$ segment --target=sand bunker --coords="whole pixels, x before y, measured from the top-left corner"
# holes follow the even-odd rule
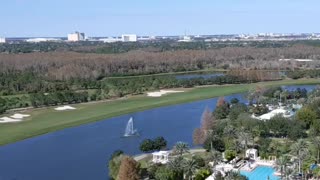
[[[76,108],[69,106],[63,106],[55,108],[55,110],[59,111],[72,110],[76,109]]]
[[[23,120],[23,118],[28,117],[30,117],[30,115],[26,114],[15,114],[9,117],[4,117],[0,118],[0,123],[8,123],[15,122],[19,122]]]
[[[19,122],[23,120],[21,119],[15,119],[7,117],[4,117],[0,118],[0,123],[6,123],[15,122]]]
[[[12,117],[10,118],[17,119],[22,119],[26,117],[30,117],[30,115],[26,114],[15,114],[9,117]]]
[[[147,93],[147,96],[152,97],[161,97],[163,95],[170,93],[176,93],[183,92],[185,91],[181,91],[169,90],[162,90],[155,92],[151,92]]]

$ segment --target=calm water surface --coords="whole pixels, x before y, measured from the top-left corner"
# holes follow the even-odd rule
[[[192,144],[192,133],[195,128],[200,126],[201,115],[206,106],[213,110],[216,104],[217,98],[212,99],[204,100],[185,104],[163,107],[121,116],[98,122],[67,129],[32,138],[8,145],[0,147],[0,180],[55,180],[60,179],[75,180],[103,180],[108,179],[107,163],[108,159],[114,150],[121,149],[126,153],[132,155],[141,153],[139,150],[139,145],[142,140],[146,138],[154,138],[158,136],[163,136],[168,142],[168,147],[172,147],[176,141],[183,141]],[[131,116],[134,117],[135,126],[140,132],[141,137],[122,138],[128,120]],[[229,100],[234,97],[238,98],[242,102],[247,102],[242,94],[234,94],[225,98]],[[306,88],[309,90],[315,86],[298,86]],[[291,86],[290,88],[296,88],[297,86]]]

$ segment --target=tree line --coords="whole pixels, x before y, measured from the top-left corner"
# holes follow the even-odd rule
[[[198,50],[185,50],[158,52],[130,51],[126,53],[118,54],[79,53],[70,51],[41,53],[37,52],[25,54],[0,54],[0,73],[33,73],[46,79],[59,80],[69,80],[73,78],[86,79],[100,79],[104,77],[136,75],[199,70],[210,68],[241,69],[293,70],[300,69],[315,68],[319,67],[320,52],[320,48],[303,45],[296,45],[291,47],[275,48],[232,47],[227,47],[218,49]],[[315,60],[311,62],[278,61],[282,58],[308,58]]]

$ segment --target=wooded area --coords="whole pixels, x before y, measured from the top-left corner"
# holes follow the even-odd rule
[[[230,46],[218,48],[210,48],[201,46],[201,43],[181,44],[178,49],[175,44],[160,43],[152,46],[137,44],[123,44],[107,45],[119,49],[127,49],[122,53],[108,54],[94,53],[100,48],[104,48],[104,44],[64,44],[60,50],[25,53],[0,53],[0,96],[6,97],[1,101],[5,105],[3,109],[7,109],[31,106],[37,107],[62,104],[75,103],[121,97],[128,95],[141,94],[148,91],[166,88],[177,88],[182,87],[187,88],[201,85],[249,83],[262,81],[279,80],[287,77],[295,79],[306,77],[318,77],[320,73],[319,67],[320,63],[320,47],[300,44],[290,45],[286,42],[279,47],[266,47],[266,42],[261,42],[262,47],[250,46],[243,47],[239,46]],[[222,76],[207,78],[177,79],[174,74],[157,76],[153,74],[179,72],[209,69],[225,69],[226,73]],[[294,61],[278,61],[282,59],[312,59],[313,61],[304,62]],[[42,44],[23,44],[31,49]],[[57,45],[48,43],[41,45],[46,48]],[[159,50],[162,46],[168,49]],[[9,95],[18,95],[20,96],[7,97]],[[124,78],[109,78],[116,76]],[[150,76],[138,76],[140,75],[152,75]],[[132,51],[129,49],[137,49]]]
[[[68,52],[52,52],[42,53],[38,52],[23,54],[0,54],[0,73],[23,73],[28,72],[54,80],[68,80],[72,78],[89,79],[100,79],[104,77],[113,76],[135,75],[197,70],[208,68],[241,69],[272,69],[277,70],[281,69],[314,68],[319,68],[320,48],[303,45],[297,45],[292,47],[276,48],[228,47],[219,49],[201,50],[186,50],[158,52],[132,51],[127,53],[117,54],[103,54]],[[289,58],[314,59],[312,62],[278,61],[282,58],[289,59]]]

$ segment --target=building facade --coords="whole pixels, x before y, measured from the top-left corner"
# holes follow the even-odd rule
[[[0,43],[6,43],[6,39],[5,38],[1,38],[0,36]]]
[[[85,34],[84,33],[76,32],[74,33],[68,34],[68,41],[76,42],[77,41],[84,41],[85,39]]]
[[[122,41],[125,42],[136,42],[137,40],[137,35],[133,34],[126,34],[122,35]]]

